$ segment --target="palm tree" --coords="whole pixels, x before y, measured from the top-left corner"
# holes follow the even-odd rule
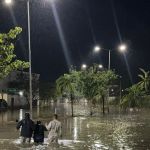
[[[150,78],[149,71],[145,71],[144,69],[140,68],[140,70],[142,73],[143,74],[139,74],[138,77],[140,77],[141,80],[138,84],[147,92],[148,92],[150,84]]]
[[[74,116],[73,111],[73,101],[74,97],[80,95],[82,92],[81,93],[82,89],[82,83],[80,79],[80,72],[75,71],[71,71],[69,74],[65,74],[56,80],[56,87],[59,94],[63,95],[64,93],[68,93],[70,96],[71,103],[72,117]]]
[[[141,103],[141,100],[143,96],[145,93],[143,90],[143,89],[139,84],[135,84],[130,87],[125,90],[129,93],[125,95],[122,99],[121,106],[125,108],[130,107],[140,107]]]

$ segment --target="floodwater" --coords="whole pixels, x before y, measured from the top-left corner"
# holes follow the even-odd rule
[[[82,112],[85,115],[89,110],[85,105],[81,110],[81,105],[75,107],[74,113],[80,113],[81,116],[76,117],[73,118],[69,117],[70,112],[69,111],[70,107],[69,104],[63,104],[55,106],[53,105],[46,107],[38,109],[34,109],[33,114],[33,118],[35,121],[39,119],[44,123],[50,121],[52,117],[52,113],[57,111],[59,115],[59,119],[62,123],[63,127],[63,137],[59,141],[59,145],[49,145],[47,142],[47,132],[45,135],[45,141],[43,145],[39,145],[37,146],[32,143],[28,145],[20,145],[19,132],[15,128],[16,124],[15,120],[20,118],[21,119],[23,115],[26,110],[18,110],[12,111],[0,112],[0,150],[60,150],[150,150],[150,110],[144,110],[140,112],[124,113],[120,114],[116,113],[116,112],[104,115],[105,116],[99,114],[92,117],[86,116],[82,116]]]

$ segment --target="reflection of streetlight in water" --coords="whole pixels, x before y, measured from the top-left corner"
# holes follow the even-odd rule
[[[7,112],[3,111],[1,111],[0,114],[1,118],[0,123],[2,123],[2,124],[7,122],[8,120]]]
[[[23,109],[20,109],[19,114],[19,121],[23,119]]]
[[[73,132],[74,140],[77,140],[78,134],[77,119],[77,117],[75,117],[74,120],[73,124],[74,122],[74,128]]]
[[[55,107],[54,113],[57,114],[57,108]]]

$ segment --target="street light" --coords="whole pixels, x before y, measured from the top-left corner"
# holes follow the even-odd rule
[[[99,47],[101,46],[95,46],[94,49],[95,54],[96,53],[100,51],[100,50],[104,50],[109,52],[108,55],[109,53],[108,58],[108,70],[110,70],[111,60],[111,52],[114,51],[110,49],[106,49]],[[123,44],[122,44],[118,46],[118,50],[122,53],[124,53],[127,49],[127,45]]]
[[[26,0],[27,4],[27,15],[28,29],[28,44],[29,58],[29,65],[30,63],[29,68],[29,97],[30,109],[30,113],[32,119],[32,71],[31,62],[32,64],[31,57],[31,37],[30,32],[31,34],[30,29],[30,0]],[[5,2],[8,6],[9,5],[14,1],[12,0],[5,0]]]
[[[94,48],[94,52],[97,53],[102,49],[102,50],[106,50],[109,51],[109,57],[108,66],[108,70],[110,70],[110,54],[111,50],[102,48],[99,46],[95,46]]]
[[[101,50],[100,45],[99,47],[98,45],[94,47],[94,52],[99,52]]]
[[[19,95],[22,96],[23,96],[23,91],[19,91]]]
[[[86,64],[82,64],[81,68],[84,69],[88,68],[87,67],[87,65]]]
[[[98,67],[101,69],[103,68],[103,65],[101,64],[100,63]]]
[[[105,50],[109,52],[108,55],[109,53],[108,58],[108,70],[110,70],[111,56],[111,52],[114,50],[108,49],[100,48],[100,46],[96,46],[95,45],[94,52],[98,52],[102,49],[103,50]],[[118,50],[123,53],[127,50],[127,46],[124,44],[122,44],[118,46]],[[108,90],[108,98],[109,96],[109,88]],[[108,104],[108,99],[107,101],[107,106]],[[108,113],[109,111],[109,106],[108,108]],[[120,97],[121,97],[121,96],[120,95]]]
[[[121,44],[120,46],[119,44],[118,50],[121,52],[125,52],[127,50],[127,46],[125,44]]]

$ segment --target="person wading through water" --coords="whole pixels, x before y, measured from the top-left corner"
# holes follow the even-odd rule
[[[61,122],[56,119],[58,119],[58,115],[56,114],[53,115],[53,120],[49,122],[49,124],[46,123],[45,125],[48,131],[49,131],[48,138],[48,142],[51,143],[57,143],[58,145],[58,138],[61,137],[62,137],[62,129]]]
[[[31,139],[34,129],[34,123],[30,118],[30,114],[26,112],[25,114],[25,118],[18,122],[16,127],[18,131],[19,130],[21,126],[21,139],[22,141],[20,142],[25,143],[30,143]]]
[[[40,144],[42,144],[44,141],[44,131],[47,131],[46,127],[40,122],[42,121],[37,121],[36,125],[35,125],[33,138],[35,143]]]

